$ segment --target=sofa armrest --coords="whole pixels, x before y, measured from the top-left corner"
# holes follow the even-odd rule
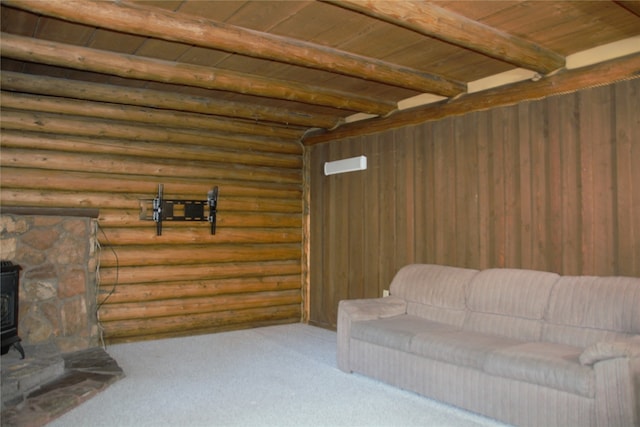
[[[345,300],[339,301],[338,311],[337,334],[337,361],[339,369],[347,372],[351,372],[349,365],[349,353],[351,322],[355,321],[370,320],[380,318],[390,317],[406,313],[407,302],[402,298],[390,296],[391,297],[365,299]]]
[[[598,342],[586,348],[579,357],[580,363],[583,365],[593,365],[598,362],[610,359],[619,358],[640,358],[640,336],[627,339],[608,342]]]
[[[586,348],[579,357],[581,365],[593,365],[595,374],[596,392],[596,417],[598,426],[640,426],[640,335],[632,338],[608,342],[598,342]]]
[[[346,300],[339,301],[339,313],[342,312],[352,320],[367,320],[381,318],[390,317],[406,313],[407,302],[403,299],[398,297],[389,296],[391,297],[366,299]]]
[[[616,355],[612,352],[606,359],[603,352],[598,361],[593,364],[595,379],[595,399],[596,427],[626,427],[631,426],[640,427],[640,357],[627,355],[627,350]]]

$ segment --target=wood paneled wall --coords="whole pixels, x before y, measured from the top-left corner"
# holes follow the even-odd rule
[[[457,116],[400,129],[312,146],[310,170],[310,322],[330,327],[336,326],[337,305],[340,299],[382,296],[399,267],[411,263],[433,263],[473,268],[510,267],[551,271],[567,275],[615,275],[640,276],[640,78],[538,101]],[[365,154],[368,159],[368,170],[325,177],[322,172],[324,162]]]
[[[302,147],[298,140],[287,135],[260,136],[208,129],[206,118],[180,117],[170,122],[171,112],[39,95],[2,91],[1,176],[1,206],[86,207],[99,208],[100,278],[100,317],[106,339],[111,342],[145,339],[301,321],[302,201]],[[206,200],[208,191],[215,186],[219,187],[217,232],[212,236],[207,222],[165,222],[162,236],[157,236],[154,222],[140,220],[140,200],[156,197],[158,184],[163,184],[165,199]]]

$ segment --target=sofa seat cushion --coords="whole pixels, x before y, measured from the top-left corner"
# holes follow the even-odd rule
[[[410,343],[415,336],[426,331],[454,331],[458,329],[451,325],[430,321],[417,316],[407,315],[401,315],[392,317],[380,319],[353,322],[351,326],[351,337],[363,341],[400,350],[406,352],[410,350]]]
[[[487,357],[495,350],[521,344],[521,341],[495,335],[491,335],[465,331],[453,331],[433,330],[416,335],[411,342],[410,352],[432,359],[482,370]]]
[[[515,379],[591,398],[594,397],[595,382],[593,369],[580,364],[579,359],[582,348],[545,342],[530,342],[515,346],[498,349],[490,354],[485,360],[484,371],[490,374]]]

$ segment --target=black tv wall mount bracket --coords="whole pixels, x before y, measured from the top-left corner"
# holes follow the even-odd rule
[[[207,221],[211,224],[210,229],[213,236],[216,232],[218,189],[217,185],[207,193],[207,200],[168,200],[163,198],[163,184],[159,184],[157,197],[153,199],[140,199],[140,206],[141,210],[140,215],[140,220],[152,220],[156,222],[156,230],[158,236],[162,235],[162,227],[163,221]],[[208,206],[208,216],[204,212]]]

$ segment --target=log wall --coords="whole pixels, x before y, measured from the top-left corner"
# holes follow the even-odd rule
[[[30,206],[54,208],[99,208],[100,278],[99,316],[107,341],[114,342],[183,335],[280,323],[299,322],[301,318],[302,200],[302,148],[293,131],[264,127],[253,133],[246,124],[234,131],[226,121],[206,116],[88,101],[75,101],[57,96],[9,91],[2,89],[1,176],[0,203],[4,206]],[[141,199],[152,199],[157,194],[158,184],[164,184],[164,199],[206,200],[208,191],[215,186],[219,187],[217,233],[211,236],[208,222],[165,222],[162,235],[157,237],[154,222],[140,220]],[[127,94],[114,89],[113,99]]]
[[[510,267],[551,271],[567,275],[623,275],[640,277],[640,113],[640,79],[511,106],[475,112],[375,134],[339,140],[310,147],[310,204],[311,208],[310,277],[310,322],[329,327],[336,326],[337,303],[345,298],[381,297],[397,270],[407,263],[433,263],[473,268]],[[368,159],[368,170],[325,177],[322,172],[324,162],[365,154]]]

